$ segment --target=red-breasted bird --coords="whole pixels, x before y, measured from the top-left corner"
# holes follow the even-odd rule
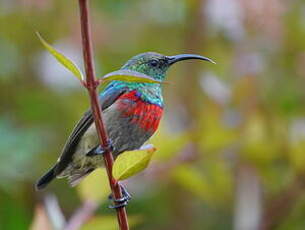
[[[100,94],[100,102],[102,109],[103,117],[106,129],[113,148],[113,153],[114,157],[123,152],[139,149],[156,131],[163,113],[163,101],[161,84],[155,83],[141,83],[117,81],[111,81]],[[77,124],[68,139],[57,162],[37,183],[35,188],[42,189],[47,185],[55,178],[67,177],[70,185],[74,186],[83,178],[98,167],[103,167],[104,162],[102,154],[103,150],[99,145],[99,141],[94,122],[92,113],[89,109]],[[120,69],[125,70],[130,70],[142,73],[162,82],[165,78],[166,72],[171,65],[182,60],[197,59],[214,62],[210,59],[202,56],[190,54],[183,54],[172,56],[167,56],[152,52],[147,52],[133,57]]]

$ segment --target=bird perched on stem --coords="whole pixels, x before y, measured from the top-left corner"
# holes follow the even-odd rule
[[[161,84],[155,83],[143,83],[116,81],[111,81],[101,93],[99,98],[103,113],[103,118],[110,141],[109,145],[112,147],[112,152],[114,157],[125,151],[129,151],[139,149],[156,131],[163,113],[163,101]],[[72,132],[65,145],[61,155],[57,162],[37,183],[37,189],[42,189],[47,185],[55,178],[67,177],[70,185],[74,186],[87,175],[98,167],[102,167],[104,162],[102,155],[104,151],[99,145],[99,141],[94,122],[92,113],[90,110],[85,113]],[[198,59],[215,63],[210,59],[202,56],[190,54],[183,54],[172,56],[167,56],[152,52],[148,52],[132,57],[120,70],[130,70],[145,74],[156,80],[162,82],[165,78],[166,72],[171,65],[183,60],[194,59]]]

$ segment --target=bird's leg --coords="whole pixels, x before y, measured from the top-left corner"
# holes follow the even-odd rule
[[[115,199],[111,193],[108,197],[108,199],[109,199],[113,201],[114,201],[115,205],[110,205],[109,208],[114,209],[127,206],[128,203],[131,198],[131,196],[127,190],[124,186],[119,184],[120,187],[122,192],[123,197],[119,199]]]
[[[111,140],[108,140],[107,146],[106,149],[101,147],[100,145],[97,146],[91,150],[85,155],[87,156],[94,156],[101,155],[105,153],[107,151],[113,152],[115,148],[114,147]]]

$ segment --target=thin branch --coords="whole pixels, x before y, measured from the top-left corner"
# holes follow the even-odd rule
[[[89,22],[89,17],[88,0],[79,0],[80,15],[81,27],[82,41],[84,61],[86,73],[86,81],[84,84],[88,91],[90,97],[91,105],[97,131],[101,145],[106,151],[103,155],[111,189],[114,197],[118,199],[122,198],[122,194],[121,189],[117,181],[112,177],[113,158],[112,154],[108,147],[108,137],[103,123],[101,106],[100,106],[98,98],[97,89],[99,83],[96,79],[94,71],[93,56],[91,36]],[[121,230],[129,230],[128,223],[127,214],[125,209],[126,208],[122,207],[117,209],[117,214],[119,225]]]
[[[66,225],[66,221],[64,216],[60,207],[56,196],[52,194],[48,194],[44,199],[44,204],[45,210],[49,220],[53,227],[53,229],[57,230],[64,229],[62,228]]]

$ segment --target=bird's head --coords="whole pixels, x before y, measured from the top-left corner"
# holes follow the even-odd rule
[[[155,79],[160,81],[164,80],[166,72],[171,65],[178,62],[183,60],[194,59],[198,59],[215,63],[215,62],[208,58],[203,56],[191,54],[183,54],[172,56],[166,56],[158,53],[152,52],[149,52],[145,53],[139,54],[133,57],[129,60],[127,62],[121,69],[127,70],[131,70],[143,73]]]

